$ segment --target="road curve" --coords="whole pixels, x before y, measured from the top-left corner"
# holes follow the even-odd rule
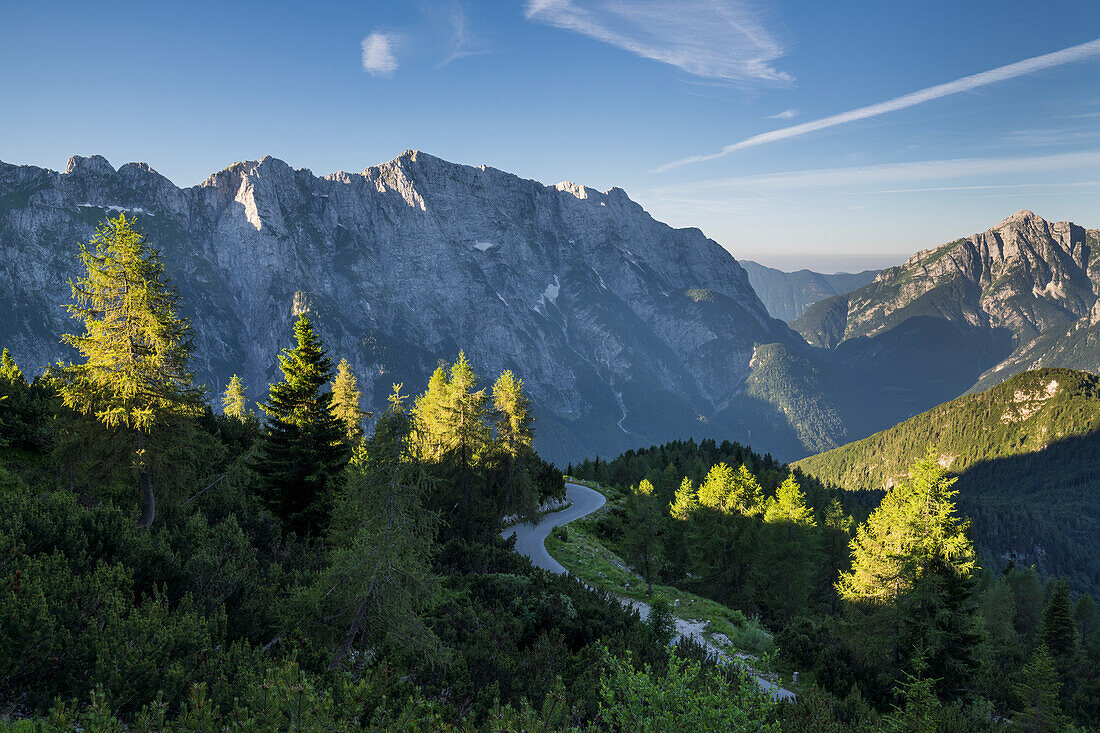
[[[530,559],[535,566],[559,574],[567,574],[566,569],[549,554],[545,547],[545,540],[553,529],[578,519],[600,508],[606,501],[604,495],[599,492],[575,483],[566,483],[566,500],[572,504],[564,509],[544,516],[535,524],[525,523],[511,526],[502,531],[501,536],[506,539],[514,534],[516,538],[515,550]]]
[[[515,550],[530,559],[534,565],[558,574],[567,574],[567,570],[548,553],[545,547],[545,540],[553,529],[571,522],[595,511],[605,504],[606,498],[599,492],[579,484],[566,483],[566,500],[572,504],[565,509],[545,515],[534,524],[526,523],[511,526],[500,532],[504,539],[516,534]],[[728,658],[727,653],[701,635],[696,636],[691,624],[677,618],[677,635],[683,638],[694,637],[721,658]],[[795,700],[795,694],[757,675],[758,684],[776,700]],[[630,599],[620,599],[626,606],[636,608],[644,620],[649,615],[649,605],[643,602]]]

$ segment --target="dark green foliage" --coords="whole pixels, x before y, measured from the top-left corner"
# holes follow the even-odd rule
[[[1052,591],[1043,613],[1040,638],[1060,676],[1064,678],[1075,663],[1077,652],[1077,638],[1075,625],[1070,606],[1068,591],[1068,584],[1063,580],[1054,582]]]
[[[1059,692],[1061,687],[1053,662],[1045,645],[1040,644],[1023,670],[1023,678],[1015,688],[1021,706],[1013,712],[1010,729],[1022,733],[1054,733],[1062,730],[1064,723],[1059,701]]]
[[[676,633],[676,627],[672,604],[665,595],[658,593],[653,596],[650,605],[650,611],[646,622],[659,645],[666,646],[670,644]]]
[[[350,449],[345,439],[345,427],[331,411],[332,393],[323,391],[334,375],[332,364],[309,320],[303,314],[294,325],[297,347],[283,351],[278,360],[285,380],[271,385],[268,401],[259,405],[267,415],[252,467],[259,477],[261,494],[274,513],[284,521],[289,529],[303,535],[317,534],[327,521],[340,473],[350,458]]]
[[[28,383],[9,351],[5,348],[0,356],[0,448],[9,447],[24,451],[43,451],[48,447],[49,437],[48,420],[57,407],[53,403],[57,396],[43,378],[39,377]]]
[[[609,670],[600,681],[600,731],[655,733],[679,729],[708,733],[724,733],[728,731],[765,731],[778,733],[780,724],[769,721],[774,703],[758,686],[754,678],[741,667],[732,664],[712,671],[701,668],[698,664],[672,657],[666,674],[660,675],[647,665],[640,670],[634,667],[629,657],[624,660],[609,658]]]

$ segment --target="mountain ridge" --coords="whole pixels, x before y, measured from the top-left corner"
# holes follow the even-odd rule
[[[0,163],[0,270],[11,286],[0,302],[18,316],[0,325],[0,338],[24,364],[43,366],[69,355],[56,341],[69,327],[61,309],[70,296],[66,282],[75,273],[77,243],[88,241],[101,218],[120,211],[131,213],[162,253],[195,326],[199,375],[216,391],[237,371],[257,400],[275,374],[275,353],[289,340],[289,319],[299,311],[314,315],[334,355],[348,357],[360,379],[369,409],[381,406],[393,380],[417,384],[441,360],[453,359],[461,348],[486,375],[510,368],[526,381],[541,421],[540,448],[557,461],[686,434],[742,436],[778,425],[774,444],[801,451],[791,432],[767,416],[772,408],[744,404],[742,388],[756,343],[782,342],[798,349],[799,336],[768,315],[733,256],[696,228],[674,229],[653,219],[619,187],[604,192],[567,182],[549,186],[488,167],[464,166],[412,150],[357,174],[339,171],[320,177],[272,157],[232,164],[187,189],[177,187],[145,163],[128,163],[115,170],[103,156],[71,157],[65,172]]]

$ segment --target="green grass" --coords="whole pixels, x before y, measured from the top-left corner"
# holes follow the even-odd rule
[[[624,499],[623,494],[615,488],[569,478],[568,480],[599,491],[608,497],[608,503],[595,512],[551,533],[545,544],[548,552],[573,575],[587,584],[618,596],[648,603],[651,599],[644,580],[627,565],[620,557],[597,540],[591,533],[595,521],[615,503]],[[701,636],[731,654],[747,654],[756,657],[775,650],[774,640],[754,619],[747,619],[742,612],[676,587],[654,583],[653,590],[666,596],[674,606],[674,615],[689,622],[704,624]]]

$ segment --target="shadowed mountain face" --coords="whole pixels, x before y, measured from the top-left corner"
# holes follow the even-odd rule
[[[774,317],[789,322],[801,317],[808,307],[826,298],[848,293],[873,281],[878,271],[870,270],[854,273],[823,274],[804,269],[793,272],[787,272],[765,266],[751,261],[743,260],[739,262],[745,270],[751,284],[770,314]]]
[[[29,368],[72,357],[57,339],[73,327],[62,308],[71,298],[67,280],[77,274],[77,243],[89,241],[97,222],[120,210],[132,215],[164,257],[196,334],[199,377],[218,392],[234,372],[242,374],[252,400],[266,398],[266,383],[276,377],[276,352],[290,342],[292,315],[307,311],[317,322],[333,356],[349,358],[371,410],[381,407],[394,382],[404,382],[406,392],[422,389],[439,359],[452,360],[462,348],[487,381],[505,368],[522,377],[537,409],[537,448],[553,460],[563,461],[688,435],[742,438],[754,435],[787,455],[805,452],[772,407],[745,398],[743,388],[756,344],[776,342],[800,349],[799,336],[769,316],[735,259],[696,229],[675,230],[654,220],[619,188],[602,193],[569,182],[550,187],[489,168],[457,165],[411,150],[395,160],[357,174],[335,173],[321,178],[272,158],[235,164],[194,187],[181,189],[142,163],[113,168],[102,157],[72,158],[65,173],[0,163],[0,311],[8,315],[0,325],[0,340]]]

